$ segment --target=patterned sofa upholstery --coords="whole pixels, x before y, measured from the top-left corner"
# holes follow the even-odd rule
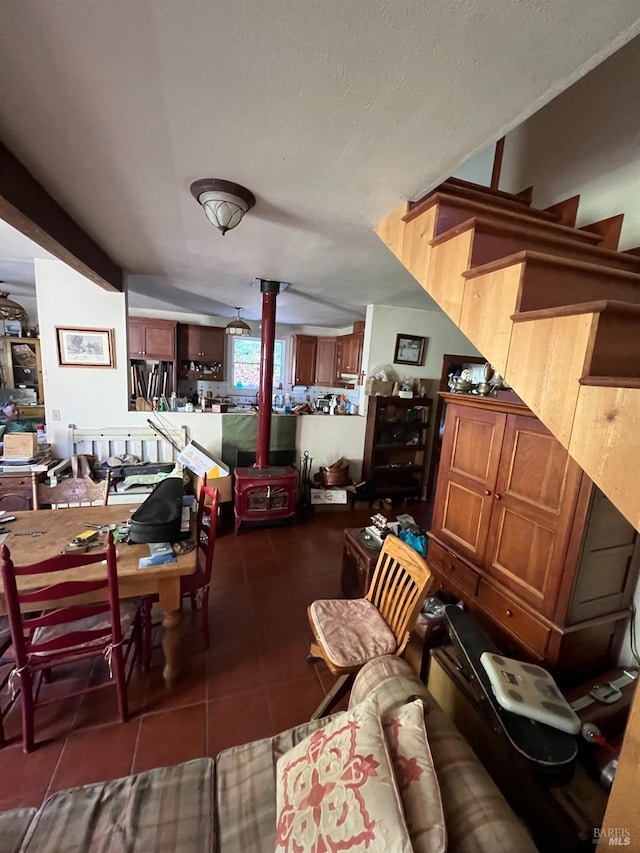
[[[227,749],[213,761],[205,758],[112,781],[59,792],[49,797],[38,811],[22,809],[0,815],[1,853],[126,853],[154,853],[218,851],[222,853],[263,853],[274,850],[276,819],[276,761],[306,736],[334,719],[336,715],[298,726],[273,737]],[[375,693],[382,714],[416,696],[425,701],[427,733],[441,789],[450,853],[535,853],[536,847],[466,742],[434,701],[406,662],[390,656],[374,660],[361,669],[352,688],[350,707]]]

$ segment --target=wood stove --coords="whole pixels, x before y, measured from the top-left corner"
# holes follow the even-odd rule
[[[284,519],[294,516],[297,508],[297,492],[298,474],[296,468],[289,466],[270,466],[269,458],[271,426],[276,304],[281,282],[259,279],[262,296],[262,319],[260,381],[258,408],[258,431],[255,466],[251,468],[236,468],[234,494],[235,534],[243,522],[266,522]]]

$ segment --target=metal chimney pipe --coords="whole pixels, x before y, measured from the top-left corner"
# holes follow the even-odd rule
[[[269,461],[272,403],[274,352],[276,325],[276,299],[280,289],[280,282],[268,280],[259,279],[262,296],[262,317],[261,348],[258,427],[256,457],[256,468],[269,468]]]

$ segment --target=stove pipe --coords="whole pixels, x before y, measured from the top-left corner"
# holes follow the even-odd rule
[[[280,289],[280,282],[269,280],[259,279],[262,296],[262,319],[261,348],[258,427],[256,457],[256,468],[269,468],[269,459],[271,424],[275,335],[276,299]]]

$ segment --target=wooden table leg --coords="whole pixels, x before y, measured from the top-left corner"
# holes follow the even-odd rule
[[[179,629],[181,618],[181,613],[180,609],[161,613],[161,622],[163,629],[162,645],[165,661],[165,665],[163,671],[163,677],[168,688],[172,687],[179,673],[179,661],[180,633]]]
[[[162,644],[165,661],[163,676],[167,687],[172,687],[178,677],[180,668],[179,663],[180,635],[179,627],[181,619],[180,600],[180,588],[179,577],[162,580],[159,589],[159,602],[161,614],[161,622],[163,630]]]

